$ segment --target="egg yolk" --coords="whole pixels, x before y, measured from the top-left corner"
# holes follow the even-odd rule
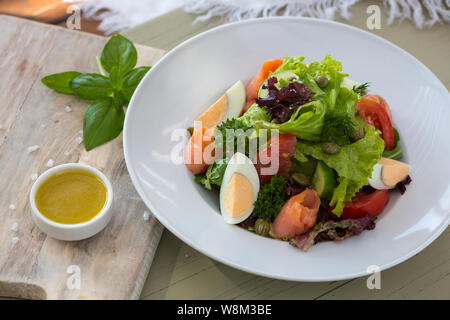
[[[409,166],[401,162],[391,159],[385,158],[381,158],[379,163],[383,165],[382,173],[381,175],[381,179],[386,186],[392,187],[406,178],[409,172],[410,168]]]
[[[243,175],[238,173],[234,173],[229,181],[228,185],[226,187],[224,198],[225,209],[228,215],[233,218],[240,218],[245,214],[249,212],[253,203],[254,193],[252,185],[248,179]]]

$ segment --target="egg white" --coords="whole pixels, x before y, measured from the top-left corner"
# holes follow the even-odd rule
[[[376,164],[375,164],[373,168],[371,177],[368,180],[369,184],[374,188],[378,190],[391,189],[383,183],[382,179],[382,175],[383,165],[378,163]]]
[[[260,187],[259,177],[255,167],[251,160],[248,157],[241,153],[238,152],[233,155],[229,161],[226,169],[224,175],[221,186],[220,193],[220,207],[222,216],[226,223],[231,224],[237,224],[243,221],[249,217],[253,211],[254,205],[257,199],[258,194]],[[253,190],[253,202],[251,207],[247,213],[242,216],[238,218],[233,218],[229,215],[227,213],[225,209],[225,203],[224,199],[227,186],[230,180],[234,173],[238,173],[246,177],[252,186]]]

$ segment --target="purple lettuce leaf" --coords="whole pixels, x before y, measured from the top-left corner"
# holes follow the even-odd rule
[[[353,236],[359,235],[363,230],[371,230],[375,228],[375,224],[376,216],[367,215],[357,219],[348,219],[337,221],[328,216],[322,219],[316,224],[314,228],[307,232],[290,239],[290,243],[304,251],[306,251],[315,244],[322,241],[341,241]]]
[[[302,105],[313,100],[311,96],[313,92],[306,86],[298,82],[292,82],[288,84],[280,89],[279,89],[274,85],[279,82],[276,77],[270,77],[267,82],[262,88],[268,90],[268,95],[264,98],[256,98],[255,100],[259,107],[267,107],[267,112],[271,117],[271,121],[275,120],[278,123],[282,123],[288,121],[295,110]]]

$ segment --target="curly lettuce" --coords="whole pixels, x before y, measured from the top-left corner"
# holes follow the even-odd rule
[[[322,101],[317,100],[305,104],[299,107],[292,115],[288,121],[281,124],[262,120],[258,120],[254,122],[254,127],[260,129],[260,128],[271,129],[278,129],[281,133],[297,135],[299,138],[310,141],[319,141],[323,126],[326,109]]]
[[[384,142],[380,136],[380,132],[376,130],[373,126],[364,126],[365,137],[349,145],[342,146],[338,152],[334,154],[327,154],[323,152],[321,144],[311,145],[307,143],[299,142],[296,145],[296,153],[295,157],[300,157],[300,154],[307,155],[322,161],[329,167],[335,170],[339,176],[338,180],[339,184],[334,190],[330,205],[336,207],[332,210],[337,216],[341,216],[345,201],[351,201],[355,194],[364,186],[368,184],[368,179],[371,175],[374,165],[381,159],[384,148]]]
[[[243,123],[244,125],[248,127],[252,127],[255,121],[259,120],[266,121],[270,121],[270,115],[266,113],[266,112],[265,108],[261,108],[255,103],[239,118]]]
[[[335,106],[338,95],[341,88],[341,84],[343,80],[348,74],[342,73],[342,62],[332,58],[328,53],[322,61],[312,62],[308,65],[304,63],[304,57],[302,56],[286,57],[282,65],[278,68],[276,73],[272,75],[276,77],[278,73],[289,71],[296,75],[299,82],[301,82],[314,92],[316,98],[324,101],[327,105],[327,110],[333,110]],[[328,85],[324,88],[320,88],[315,81],[315,76],[325,76],[328,80]]]
[[[254,128],[278,129],[281,133],[294,134],[300,138],[305,140],[317,142],[323,141],[336,142],[341,145],[350,143],[350,138],[353,134],[354,128],[354,116],[355,112],[354,103],[358,98],[358,94],[351,90],[345,88],[341,88],[341,84],[347,74],[342,73],[342,64],[328,55],[321,61],[313,62],[308,65],[304,63],[304,56],[286,57],[282,65],[271,76],[279,79],[279,83],[285,84],[287,80],[301,83],[312,91],[312,97],[313,101],[300,106],[291,116],[289,120],[283,123],[277,123],[276,121],[262,120],[254,121]],[[328,79],[328,83],[324,88],[320,88],[314,79],[318,76],[324,76]],[[260,97],[267,96],[267,89],[260,89]]]
[[[349,144],[354,136],[355,129],[357,125],[355,115],[356,111],[355,106],[355,102],[358,98],[358,94],[351,90],[342,87],[339,92],[334,110],[328,111],[325,118],[324,127],[322,133],[321,141],[326,142],[333,142],[339,145],[344,145]]]
[[[203,185],[206,189],[210,190],[212,189],[212,185],[221,186],[224,174],[228,163],[228,159],[224,158],[225,159],[220,159],[210,166],[204,174],[197,174],[195,177],[195,181]]]

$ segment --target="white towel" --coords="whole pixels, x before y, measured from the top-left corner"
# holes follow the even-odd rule
[[[351,16],[350,7],[361,0],[126,0],[82,0],[81,4],[85,16],[102,20],[99,29],[107,34],[128,29],[179,7],[183,7],[186,12],[199,15],[194,22],[205,21],[217,16],[222,17],[224,22],[241,20],[259,17],[274,16],[281,13],[286,16],[305,16],[329,19],[334,19],[337,14],[348,20]],[[401,20],[406,19],[412,20],[418,28],[427,27],[443,22],[450,23],[450,0],[378,0],[379,4],[385,6],[388,11],[388,17],[387,24],[391,24],[397,19]],[[78,2],[81,0],[64,0],[68,2]],[[98,12],[106,8],[108,11],[101,13]]]

